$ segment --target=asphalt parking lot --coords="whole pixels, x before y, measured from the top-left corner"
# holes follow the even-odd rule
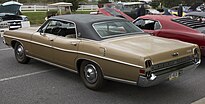
[[[203,59],[201,65],[194,72],[187,75],[176,80],[162,83],[156,86],[145,88],[109,81],[106,84],[102,91],[93,91],[86,88],[83,84],[79,76],[75,74],[65,70],[34,60],[33,60],[28,64],[19,64],[15,59],[13,51],[11,48],[9,48],[2,43],[2,38],[0,38],[0,104],[189,104],[205,97],[205,59]]]

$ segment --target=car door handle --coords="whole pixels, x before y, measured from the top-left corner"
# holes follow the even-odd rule
[[[49,39],[50,41],[54,41],[54,39]]]
[[[71,42],[71,45],[76,46],[77,46],[77,43],[73,42]]]

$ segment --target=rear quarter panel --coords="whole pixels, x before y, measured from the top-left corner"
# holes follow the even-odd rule
[[[80,59],[87,59],[92,61],[98,64],[100,67],[105,77],[109,77],[121,79],[132,81],[136,82],[138,80],[139,72],[139,68],[132,66],[120,63],[115,60],[122,61],[127,59],[122,59],[122,54],[123,53],[113,53],[116,52],[112,49],[110,49],[106,48],[106,54],[104,54],[104,49],[103,51],[101,47],[107,47],[105,46],[99,42],[91,41],[82,41],[84,42],[80,43],[79,50],[81,52],[83,52],[95,55],[97,56],[88,55],[84,54],[79,54],[78,57]],[[120,57],[116,58],[115,57],[116,55]],[[123,56],[124,57],[126,56]]]

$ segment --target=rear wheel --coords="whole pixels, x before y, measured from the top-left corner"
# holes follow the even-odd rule
[[[83,61],[80,68],[80,75],[83,81],[85,86],[90,89],[94,90],[98,90],[102,88],[104,81],[102,73],[98,65],[95,64],[91,62],[87,61]]]
[[[19,63],[26,64],[30,61],[30,58],[26,56],[24,48],[22,44],[18,43],[16,43],[15,46],[14,50],[16,59]]]

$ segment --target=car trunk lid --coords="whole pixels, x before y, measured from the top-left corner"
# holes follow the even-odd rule
[[[191,55],[193,50],[194,45],[190,45],[190,43],[187,43],[176,40],[168,39],[147,35],[143,35],[139,36],[134,36],[119,38],[113,39],[106,41],[108,47],[114,47],[124,52],[135,55],[138,55],[145,58],[150,58],[155,64],[160,63],[163,61],[167,61],[172,60],[175,58],[177,59],[178,58],[186,56]]]

